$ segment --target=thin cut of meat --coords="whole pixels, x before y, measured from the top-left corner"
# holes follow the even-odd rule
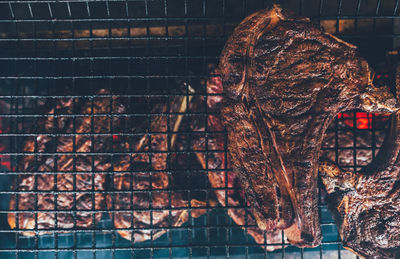
[[[39,230],[56,229],[61,231],[73,228],[90,228],[101,219],[101,213],[95,211],[104,209],[104,195],[100,192],[105,190],[106,175],[100,172],[107,172],[111,167],[110,157],[106,155],[88,155],[87,152],[111,152],[113,143],[111,135],[91,135],[95,133],[110,133],[111,118],[100,114],[121,113],[125,112],[125,107],[117,99],[108,97],[95,97],[93,102],[89,100],[68,98],[57,100],[55,107],[40,117],[35,125],[38,135],[25,141],[23,152],[33,153],[22,157],[18,164],[18,175],[13,189],[22,193],[11,196],[9,206],[10,210],[21,210],[21,212],[8,214],[8,223],[12,229],[29,230]],[[118,131],[123,125],[123,121],[117,117],[112,122],[114,130]],[[26,236],[36,235],[31,231],[21,232]],[[107,90],[100,90],[97,94],[107,94]],[[59,133],[61,137],[52,137],[51,133]],[[79,114],[75,119],[66,115]],[[44,107],[51,107],[51,103],[47,102]],[[54,153],[54,155],[44,155],[40,153]],[[39,234],[46,234],[46,231],[40,231]],[[53,191],[61,192],[56,195]],[[53,114],[58,114],[57,119]],[[32,210],[40,212],[29,212]]]
[[[272,9],[259,11],[249,16],[239,24],[227,42],[222,52],[219,66],[221,71],[225,97],[221,112],[228,134],[228,144],[232,167],[239,178],[252,207],[252,212],[260,228],[270,230],[278,228],[284,229],[290,243],[302,247],[313,247],[321,242],[321,232],[319,222],[317,176],[321,144],[326,129],[339,112],[355,109],[362,109],[368,112],[393,112],[398,110],[398,103],[386,86],[378,88],[373,85],[373,73],[368,64],[358,53],[356,47],[325,32],[311,23],[309,19],[296,16],[275,4]]]
[[[168,123],[168,113],[182,113],[186,110],[188,98],[181,96],[173,99],[169,106],[171,110],[167,111],[167,105],[158,105],[164,115],[151,115],[149,133],[144,135],[136,142],[130,144],[133,151],[133,155],[127,155],[118,166],[114,167],[115,173],[113,179],[114,190],[123,192],[107,196],[107,209],[114,211],[109,213],[119,234],[123,237],[135,243],[150,240],[154,240],[166,232],[166,228],[178,227],[189,220],[189,212],[193,218],[206,214],[206,209],[197,207],[205,207],[208,203],[194,199],[188,200],[184,192],[168,190],[173,186],[174,176],[168,174],[168,156],[167,151],[171,150],[175,144],[176,134],[169,135],[168,130],[169,124],[171,131],[177,132],[182,120],[182,115],[171,116]],[[192,209],[189,211],[189,201]]]
[[[267,251],[273,251],[277,249],[281,249],[283,243],[281,230],[277,229],[265,232],[258,227],[253,217],[246,207],[244,192],[240,184],[238,177],[231,171],[225,171],[230,168],[229,159],[227,160],[224,150],[225,145],[223,132],[224,128],[219,115],[208,115],[207,124],[208,122],[208,132],[219,132],[212,134],[208,134],[207,143],[208,152],[206,156],[206,139],[203,137],[192,137],[192,149],[197,151],[196,155],[203,169],[208,169],[207,174],[211,187],[216,189],[215,193],[219,202],[223,207],[228,206],[227,213],[237,225],[242,226],[245,231],[254,238],[255,242],[259,244],[266,244]],[[207,105],[210,111],[216,112],[220,110],[222,99],[222,83],[218,69],[211,68],[210,78],[206,81],[207,94],[214,94],[207,97]],[[194,121],[191,126],[194,132],[204,132],[205,128],[198,121]],[[222,188],[229,188],[225,190]]]
[[[392,116],[391,125],[388,130],[388,134],[376,158],[373,162],[358,173],[343,171],[333,163],[329,161],[321,162],[319,168],[321,181],[328,195],[327,198],[328,206],[334,215],[344,247],[365,258],[400,258],[400,159],[400,111]],[[397,94],[399,97],[400,87],[400,64],[397,73]]]

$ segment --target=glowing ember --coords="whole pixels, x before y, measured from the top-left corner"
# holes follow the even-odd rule
[[[10,156],[8,155],[4,155],[0,154],[0,165],[5,167],[9,170],[12,170],[10,160]],[[9,132],[9,128],[5,126],[3,122],[3,118],[0,117],[0,134],[3,133]],[[6,152],[6,146],[5,144],[0,142],[0,152]]]
[[[345,112],[338,115],[338,119],[342,120],[347,126],[351,127],[355,127],[358,129],[372,129],[373,125],[373,119],[374,115],[375,115],[375,123],[377,124],[381,124],[385,122],[389,119],[389,115],[383,114],[375,114],[365,112]],[[355,121],[355,126],[354,124]]]
[[[379,74],[375,77],[378,79],[385,78],[389,78],[389,75],[387,74]]]

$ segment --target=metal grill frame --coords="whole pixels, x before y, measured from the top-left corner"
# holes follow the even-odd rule
[[[207,0],[190,1],[183,0],[178,3],[172,0],[100,1],[9,0],[0,2],[0,28],[4,29],[4,33],[0,33],[0,46],[7,51],[0,53],[0,116],[2,131],[0,135],[0,142],[10,141],[0,153],[2,159],[9,158],[11,167],[16,167],[19,156],[40,154],[21,152],[22,142],[25,138],[37,136],[35,132],[28,132],[24,125],[33,124],[39,117],[77,117],[77,114],[37,114],[38,102],[45,99],[55,100],[63,98],[85,98],[92,102],[96,98],[109,98],[116,97],[129,99],[148,98],[150,107],[152,98],[169,98],[182,95],[205,99],[203,111],[188,111],[183,114],[186,118],[206,116],[214,113],[207,108],[206,101],[209,96],[205,89],[205,80],[210,77],[207,67],[210,63],[217,64],[219,52],[234,26],[250,13],[270,5],[272,1],[228,0],[213,1]],[[321,258],[327,258],[326,251],[334,251],[338,258],[351,258],[351,254],[342,248],[340,240],[325,237],[321,245],[314,249],[303,249],[288,247],[272,252],[265,251],[247,235],[242,243],[229,243],[230,237],[242,228],[234,224],[226,212],[229,207],[201,207],[209,211],[199,220],[193,219],[190,212],[188,223],[180,227],[162,227],[169,230],[160,245],[157,239],[141,244],[123,242],[113,227],[104,217],[101,224],[89,229],[68,229],[69,246],[59,245],[65,237],[61,229],[50,230],[53,245],[42,243],[48,237],[35,235],[31,238],[20,237],[23,230],[10,230],[5,215],[23,210],[10,210],[2,205],[0,214],[5,222],[0,222],[1,258],[81,258],[87,256],[94,258],[115,258],[204,257],[289,258],[294,255],[303,258],[317,255]],[[356,44],[373,65],[380,64],[386,51],[400,46],[400,31],[395,30],[395,25],[400,25],[399,0],[375,1],[360,0],[348,1],[307,0],[289,1],[281,0],[280,4],[312,19],[316,22],[333,21],[335,32],[339,37]],[[358,128],[343,127],[343,119],[337,119],[330,130],[334,130],[336,146],[330,149],[336,154],[338,164],[340,150],[349,149],[353,151],[354,165],[349,168],[357,171],[360,167],[356,164]],[[93,108],[90,117],[102,116],[131,118],[136,117],[166,116],[168,121],[170,117],[181,113],[159,113],[93,114]],[[201,90],[193,94],[187,92],[171,92],[176,82],[186,82],[200,85]],[[120,88],[110,94],[102,95],[93,94],[96,84],[111,88],[120,83],[128,90],[122,92]],[[339,147],[340,133],[351,130],[355,139],[352,147]],[[371,146],[361,148],[372,150],[372,158],[379,148],[375,140],[375,132],[385,130],[377,127],[372,116]],[[79,133],[90,137],[100,135],[135,136],[166,132],[108,133],[92,133]],[[55,195],[80,192],[81,191],[36,191],[35,208],[31,213],[46,212],[37,208],[37,194],[51,193]],[[198,244],[192,240],[197,230],[205,231],[207,242]],[[2,168],[1,177],[11,183],[10,178],[22,173]],[[0,195],[5,200],[10,195],[24,192],[11,190],[2,185]],[[321,220],[321,228],[336,228],[332,219],[324,216]],[[215,232],[224,232],[226,243],[213,244]],[[113,67],[114,62],[123,62],[129,67],[122,73],[117,73]],[[190,167],[181,172],[190,171],[189,179],[194,173],[205,174],[210,170]],[[368,33],[359,30],[359,26],[365,19],[373,23]],[[175,243],[175,236],[187,231],[187,243]],[[168,162],[172,154],[189,154],[195,151],[178,151],[167,148]],[[113,190],[99,191],[92,189],[91,193],[108,193],[112,195],[130,192]],[[209,24],[218,25],[221,34],[208,34]],[[215,188],[190,188],[190,191],[205,191],[207,199]],[[209,134],[218,134],[226,132],[210,131],[205,123],[204,137],[207,143]],[[350,32],[342,29],[343,21],[350,21],[354,29]],[[78,133],[49,133],[52,137],[67,136],[75,137]],[[185,29],[181,34],[175,35],[170,34],[175,25]],[[57,175],[66,172],[60,171],[34,173],[53,175],[57,185]],[[207,158],[210,152],[227,152],[226,138],[224,149],[219,151],[204,149]],[[131,210],[95,210],[101,213],[131,211]],[[326,206],[322,203],[320,207],[321,215],[328,215]],[[182,129],[178,133],[189,136],[196,132]],[[70,87],[66,94],[60,94],[60,85]],[[94,156],[109,154],[94,151],[85,154]],[[134,35],[134,28],[144,29],[141,35]],[[335,10],[326,11],[333,1],[336,6]],[[111,156],[136,153],[112,152]],[[177,72],[174,65],[182,65],[183,71]],[[164,190],[170,192],[187,190],[174,188]],[[112,241],[106,243],[101,241],[104,235]],[[161,30],[161,34],[153,31],[155,26]],[[154,85],[161,83],[161,89],[154,89]],[[112,170],[102,173],[109,175],[115,174]],[[75,174],[89,173],[94,176],[94,170]],[[138,81],[143,89],[136,91]],[[27,107],[28,101],[35,102],[33,106]],[[384,5],[392,2],[392,10]],[[65,73],[61,70],[65,66],[70,66]],[[226,185],[222,190],[226,192],[231,189]],[[142,72],[135,70],[143,64]],[[76,155],[74,151],[62,155]],[[46,231],[37,229],[37,221],[35,233]],[[57,155],[52,152],[39,155]],[[169,137],[176,133],[168,130]],[[14,238],[13,242],[6,240],[10,237]],[[357,120],[353,115],[353,126]],[[160,68],[153,69],[160,62]],[[383,19],[385,26],[379,25]],[[80,71],[88,65],[88,70]],[[385,30],[389,26],[392,32]],[[121,28],[127,32],[121,34]],[[90,240],[83,240],[90,235]],[[163,209],[150,208],[155,211]]]

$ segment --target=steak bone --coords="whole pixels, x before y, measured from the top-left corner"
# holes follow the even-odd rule
[[[277,228],[284,229],[291,243],[300,247],[314,247],[321,242],[321,230],[319,224],[318,199],[319,191],[317,186],[318,166],[322,139],[328,126],[338,113],[353,109],[360,109],[370,112],[394,112],[398,110],[398,103],[386,86],[378,88],[373,85],[373,72],[366,61],[359,54],[356,47],[329,34],[311,23],[308,18],[298,17],[275,4],[272,9],[265,9],[248,16],[238,25],[224,47],[220,59],[220,67],[224,90],[224,100],[221,111],[224,123],[227,129],[229,152],[231,156],[234,173],[238,175],[252,207],[252,213],[261,229],[271,230]]]

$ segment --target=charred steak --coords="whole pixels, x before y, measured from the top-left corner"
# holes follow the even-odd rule
[[[179,226],[188,221],[190,212],[193,219],[206,213],[206,209],[195,207],[205,207],[208,203],[194,199],[190,200],[191,211],[189,212],[189,202],[183,193],[176,191],[169,191],[174,180],[174,176],[167,173],[168,167],[167,153],[175,144],[176,135],[169,136],[168,127],[174,132],[178,131],[183,115],[174,116],[168,121],[168,112],[182,113],[186,110],[188,97],[182,96],[173,99],[170,104],[170,110],[167,112],[167,105],[159,107],[167,116],[159,115],[151,115],[149,133],[143,135],[137,142],[129,143],[135,153],[126,156],[118,166],[114,166],[113,186],[115,191],[124,191],[107,196],[107,208],[114,211],[109,213],[119,234],[123,237],[135,243],[157,238],[166,232],[166,228]],[[129,152],[129,146],[123,152]],[[117,210],[129,210],[120,212]]]
[[[164,132],[162,133],[147,134],[133,142],[113,134],[122,132],[125,124],[124,117],[114,117],[111,122],[109,116],[103,116],[98,114],[117,113],[126,113],[126,108],[119,98],[97,97],[92,100],[76,100],[69,98],[58,101],[55,108],[48,111],[45,117],[39,119],[37,123],[38,136],[34,139],[25,140],[23,151],[39,154],[42,152],[49,153],[56,151],[56,158],[38,155],[36,161],[34,155],[25,155],[18,164],[18,170],[22,172],[18,177],[13,188],[22,192],[10,199],[10,210],[21,210],[21,212],[8,214],[8,222],[11,228],[25,230],[57,230],[65,232],[72,228],[90,228],[101,219],[101,213],[95,211],[105,209],[107,202],[107,208],[114,211],[109,214],[113,221],[121,236],[127,239],[134,237],[134,242],[140,242],[151,238],[155,239],[166,231],[160,227],[180,226],[189,219],[189,212],[193,218],[204,214],[206,210],[198,207],[206,207],[206,202],[190,200],[191,212],[188,211],[188,202],[180,193],[167,191],[171,184],[167,171],[168,125],[166,116],[153,116],[150,132]],[[107,195],[107,200],[102,192],[106,187],[106,174],[100,172],[114,170],[114,190],[125,192]],[[183,112],[186,106],[187,97],[179,97],[171,103],[171,112]],[[91,151],[105,153],[117,152],[128,153],[120,156],[114,155],[112,161],[108,154],[95,156],[84,154]],[[177,116],[169,122],[174,132],[178,130],[182,116]],[[47,133],[69,134],[55,140]],[[130,146],[137,152],[149,152],[154,154],[130,154]],[[29,236],[35,235],[34,231],[23,231],[22,235]],[[61,115],[63,114],[76,114],[78,119]],[[28,211],[37,209],[45,212],[32,213]],[[108,94],[107,90],[101,90],[96,94]],[[176,135],[172,135],[170,144],[173,145]],[[51,191],[67,191],[55,195]],[[51,114],[61,114],[56,120]],[[51,232],[41,231],[38,234],[46,234]],[[75,152],[77,155],[62,154]],[[48,102],[42,106],[51,106]],[[144,172],[151,169],[155,172]],[[133,210],[129,212],[117,210]]]
[[[91,114],[120,113],[125,112],[125,107],[116,99],[112,101],[109,97],[95,97],[92,102],[88,100],[67,98],[58,100],[54,108],[47,112],[44,117],[39,118],[36,125],[38,136],[25,141],[23,152],[32,152],[32,155],[26,155],[19,161],[17,170],[21,172],[16,179],[14,189],[22,192],[11,197],[9,206],[10,210],[21,210],[21,213],[8,213],[8,222],[11,228],[26,230],[40,229],[38,230],[54,229],[65,230],[73,228],[87,228],[92,227],[101,219],[101,213],[95,211],[104,209],[104,196],[100,191],[105,190],[105,184],[106,176],[103,172],[111,169],[111,162],[109,157],[105,155],[87,155],[86,152],[111,152],[113,143],[112,136],[93,135],[91,136],[83,134],[104,133],[110,133],[110,116],[91,116]],[[115,117],[112,123],[114,130],[121,129],[123,121]],[[58,115],[57,119],[50,115],[55,114],[69,114],[76,113],[81,115],[75,119],[69,116]],[[48,133],[66,134],[56,139]],[[28,231],[21,234],[28,236],[35,235],[33,231]],[[54,156],[39,155],[43,153],[55,153]],[[66,191],[55,196],[52,191]],[[44,210],[44,212],[33,213],[28,210]],[[104,89],[97,94],[108,93]],[[51,107],[51,103],[45,103],[45,107]],[[77,155],[63,154],[73,152]],[[42,231],[38,234],[45,234],[48,232]],[[75,135],[66,135],[71,134],[82,133]]]
[[[210,184],[212,188],[216,188],[215,193],[219,202],[223,207],[228,206],[227,213],[237,225],[242,226],[245,231],[254,238],[257,244],[267,244],[266,249],[272,251],[283,247],[278,244],[283,244],[282,235],[281,230],[276,229],[265,232],[258,227],[253,217],[246,207],[244,192],[239,180],[237,176],[231,171],[224,171],[230,167],[230,162],[227,158],[225,152],[223,152],[225,144],[224,139],[224,133],[221,133],[224,129],[220,116],[214,115],[208,115],[207,121],[208,125],[208,132],[218,132],[220,133],[208,134],[207,144],[204,137],[194,137],[192,140],[192,149],[196,151],[197,158],[203,169],[208,169],[207,173]],[[207,105],[210,110],[216,112],[220,110],[222,99],[222,93],[223,91],[221,78],[219,75],[219,70],[211,67],[212,70],[209,78],[206,83],[207,91],[208,94],[221,94],[219,95],[212,95],[207,97]],[[205,131],[204,127],[195,121],[191,125],[193,131],[200,132]],[[206,156],[205,148],[208,144],[208,153]],[[221,188],[230,188],[227,190],[221,190]]]
[[[284,228],[290,243],[303,247],[312,247],[318,245],[321,239],[321,232],[319,224],[317,176],[321,144],[325,131],[332,120],[339,112],[357,108],[372,112],[394,112],[398,104],[386,87],[376,88],[372,82],[373,74],[366,61],[359,56],[356,47],[326,33],[311,23],[309,19],[296,16],[275,5],[272,9],[259,11],[249,16],[239,24],[227,42],[221,54],[220,62],[225,98],[221,111],[228,134],[228,144],[232,166],[238,176],[252,206],[252,213],[261,229]]]
[[[271,252],[282,247],[276,244],[283,244],[281,231],[277,229],[266,231],[265,236],[263,231],[258,226],[254,226],[255,222],[251,212],[247,210],[245,202],[244,192],[237,175],[231,171],[224,172],[225,169],[231,168],[230,161],[223,152],[225,143],[223,133],[211,133],[214,132],[222,132],[224,129],[222,124],[221,117],[217,114],[210,114],[207,121],[209,134],[207,139],[208,147],[208,153],[206,157],[205,148],[206,139],[202,137],[192,138],[192,149],[196,151],[196,155],[200,164],[204,169],[208,169],[207,174],[211,187],[216,188],[215,192],[219,203],[223,206],[229,206],[227,213],[237,225],[242,226],[247,225],[246,232],[251,235],[258,244],[263,244],[267,243],[266,249]],[[339,133],[337,138],[332,123],[329,127],[324,137],[322,146],[321,157],[327,158],[334,162],[336,157],[335,148],[338,144],[342,147],[350,147],[354,146],[354,139],[352,130],[343,122],[339,120],[339,125],[343,128],[349,129]],[[219,70],[210,64],[210,77],[206,82],[207,94],[212,94],[207,97],[207,106],[210,110],[217,113],[220,110],[223,99],[223,88]],[[344,149],[338,156],[338,161],[340,166],[353,166],[353,150],[349,149]],[[362,165],[369,161],[372,157],[372,150],[365,149],[357,150],[356,164]],[[359,131],[357,134],[357,145],[367,147],[371,141],[371,136],[368,131]],[[192,122],[192,130],[196,132],[201,132],[205,130],[201,123],[196,120]],[[380,146],[384,139],[384,131],[375,131],[376,144]],[[335,143],[338,137],[340,143]],[[227,190],[218,190],[227,187]],[[208,165],[205,164],[208,158]],[[194,106],[192,109],[197,110]],[[212,171],[216,169],[219,171]]]
[[[379,152],[375,160],[364,169],[357,173],[343,171],[330,161],[321,162],[319,168],[321,181],[328,195],[327,198],[328,206],[332,212],[337,223],[343,246],[363,257],[370,258],[400,258],[400,144],[400,111],[392,116],[391,126]],[[399,97],[400,85],[400,67],[399,65],[397,79],[397,94]]]

